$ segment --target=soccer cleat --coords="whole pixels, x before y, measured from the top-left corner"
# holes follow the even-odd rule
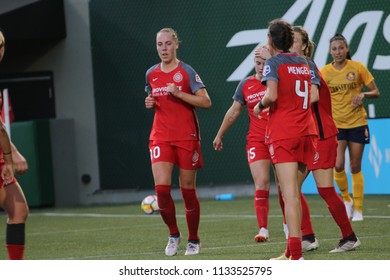
[[[269,241],[269,234],[268,229],[267,229],[263,227],[259,230],[259,232],[255,237],[255,241],[258,242],[265,242]]]
[[[289,260],[292,258],[290,257],[291,258],[286,257],[284,253],[282,255],[278,257],[272,258],[269,260]]]
[[[288,239],[289,232],[288,229],[287,224],[283,223],[283,230],[285,234],[286,239]]]
[[[350,202],[345,201],[344,203],[346,210],[346,212],[349,220],[350,218],[351,220],[352,214],[353,200],[349,201]]]
[[[187,245],[185,253],[186,256],[191,255],[195,255],[200,253],[200,249],[201,245],[200,243],[196,243],[188,242]]]
[[[166,256],[172,256],[176,255],[178,250],[179,244],[181,240],[181,236],[177,237],[172,237],[171,235],[168,239],[168,243],[165,249],[165,252]]]
[[[339,253],[348,251],[353,250],[360,246],[361,243],[354,233],[351,234],[351,235],[345,238],[341,239],[338,245],[335,249],[331,250],[330,253]]]
[[[352,217],[352,221],[355,222],[359,221],[363,221],[363,216],[361,212],[356,210],[354,210]]]
[[[319,248],[319,243],[317,239],[316,237],[314,242],[312,242],[305,240],[302,241],[302,252],[307,252],[315,250]]]

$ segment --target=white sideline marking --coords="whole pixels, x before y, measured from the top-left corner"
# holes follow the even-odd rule
[[[105,259],[108,257],[114,257],[137,256],[156,255],[160,255],[165,257],[162,249],[159,251],[139,252],[135,253],[115,254],[93,255],[88,256],[84,256],[76,259]],[[253,244],[243,245],[218,246],[212,247],[203,247],[201,251],[216,250],[223,250],[237,248],[246,248],[259,246],[258,242]],[[261,246],[270,246],[287,244],[285,240],[278,242],[267,242],[261,243]],[[360,240],[369,239],[387,238],[389,236],[359,236]],[[321,238],[322,241],[339,241],[339,238]],[[63,260],[73,260],[73,258],[67,258]],[[179,252],[185,250],[183,249],[179,250]],[[324,252],[327,253],[326,249]]]
[[[139,217],[148,218],[152,217],[161,219],[159,215],[135,214],[109,214],[87,213],[61,213],[44,212],[40,213],[30,213],[30,216],[65,217],[79,217],[102,218],[130,218]],[[159,251],[116,254],[106,254],[85,256],[81,256],[77,258],[62,258],[62,260],[85,259],[102,259],[119,257],[123,257],[155,255],[159,255],[163,256],[163,249]],[[56,234],[73,233],[96,231],[111,231],[113,227],[106,227],[108,228],[84,229],[64,231],[39,232],[31,233],[28,235]],[[252,244],[247,244],[226,246],[204,247],[201,249],[205,251],[220,250],[224,250],[234,248],[249,248],[259,246],[256,242]],[[227,218],[237,217],[242,218],[248,218],[253,219],[256,215],[242,214],[243,215],[236,214],[232,215],[224,214],[219,215],[215,214],[206,215],[202,214],[202,219]],[[363,236],[359,235],[360,240],[369,239],[388,238],[388,235],[380,236]],[[270,242],[262,243],[262,246],[272,246],[285,244],[285,240],[277,242]],[[369,216],[365,215],[364,218],[375,219],[390,219],[390,216]],[[312,218],[331,218],[331,215],[311,215]],[[320,238],[324,241],[338,241],[340,238]],[[129,229],[130,225],[126,227],[119,227],[115,230],[124,230]],[[269,217],[283,217],[280,215],[269,215]],[[178,215],[176,217],[185,218],[185,215]],[[4,236],[0,234],[0,238],[4,238]]]
[[[86,213],[53,213],[47,212],[49,213],[31,213],[30,216],[37,216],[60,217],[82,217],[105,218],[121,218],[142,217],[160,217],[160,215],[134,214],[108,214]],[[202,214],[201,218],[252,218],[256,216],[254,215],[245,214],[241,215],[231,215],[225,214],[217,215],[213,214],[209,215]],[[390,216],[374,216],[364,215],[364,218],[381,219],[390,219]],[[313,218],[332,217],[329,215],[311,215],[312,219]],[[269,215],[269,217],[283,217],[280,215]],[[179,215],[181,214],[175,216],[182,218],[185,218],[185,215]]]

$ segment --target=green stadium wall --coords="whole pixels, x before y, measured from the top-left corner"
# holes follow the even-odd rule
[[[380,119],[389,117],[390,96],[386,94],[389,88],[388,80],[390,67],[390,5],[388,1],[336,1],[314,0],[283,1],[213,0],[182,1],[172,0],[167,2],[118,0],[113,1],[91,0],[89,4],[93,68],[101,189],[144,189],[153,188],[148,147],[148,139],[154,112],[144,109],[144,97],[145,71],[159,60],[155,46],[155,35],[162,27],[171,27],[177,30],[181,43],[178,53],[179,58],[194,67],[204,81],[213,103],[211,110],[198,110],[201,128],[204,166],[198,173],[198,186],[209,186],[246,184],[252,181],[246,159],[245,140],[248,124],[246,110],[224,138],[224,151],[214,152],[212,142],[226,111],[230,107],[235,89],[242,78],[253,73],[253,51],[260,44],[265,42],[269,20],[282,17],[295,25],[303,25],[308,31],[316,45],[314,59],[319,67],[331,61],[328,54],[329,40],[335,33],[343,33],[349,41],[353,58],[366,64],[373,75],[382,94],[379,99],[369,101],[375,108],[375,116]],[[177,185],[177,180],[172,184]]]

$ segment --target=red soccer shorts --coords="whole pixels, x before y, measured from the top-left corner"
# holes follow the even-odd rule
[[[189,170],[194,170],[203,167],[203,160],[199,141],[178,141],[170,142],[150,141],[149,145],[151,160],[152,164],[159,162],[170,162],[178,166],[179,168]]]
[[[275,141],[269,145],[269,152],[271,156],[271,160],[273,164],[288,162],[298,162],[306,165],[312,162],[315,154],[317,143],[317,135],[310,135],[308,136],[303,136],[298,138],[294,138]]]
[[[257,141],[254,141],[247,143],[246,147],[248,164],[261,160],[270,160],[270,156],[268,146],[265,142]]]
[[[316,153],[312,162],[308,164],[308,169],[311,170],[322,169],[326,169],[335,167],[336,161],[338,141],[337,142],[337,137],[336,135],[323,140],[318,140]]]

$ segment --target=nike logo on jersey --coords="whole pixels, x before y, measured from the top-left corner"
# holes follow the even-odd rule
[[[153,78],[152,80],[153,82],[157,80],[159,78]]]
[[[249,86],[248,89],[249,90],[255,86]]]

